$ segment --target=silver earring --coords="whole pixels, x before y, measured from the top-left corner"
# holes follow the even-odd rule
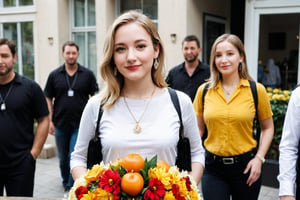
[[[155,59],[154,60],[153,66],[155,70],[157,70],[159,65],[158,59],[157,58]]]

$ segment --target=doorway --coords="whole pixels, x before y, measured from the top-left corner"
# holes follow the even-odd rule
[[[266,65],[269,59],[273,59],[276,65],[279,67],[280,71],[281,82],[278,86],[284,89],[293,89],[297,84],[297,77],[299,68],[298,64],[299,46],[299,33],[300,13],[295,13],[293,14],[264,14],[260,15],[259,39],[258,58],[261,62],[264,67],[265,73],[268,73],[268,69]]]

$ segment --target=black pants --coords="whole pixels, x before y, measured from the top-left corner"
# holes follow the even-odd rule
[[[3,189],[5,188],[7,196],[21,196],[32,197],[33,195],[34,182],[34,178],[36,162],[30,153],[28,153],[28,155],[19,165],[14,168],[6,169],[1,169],[0,172],[0,196],[3,196]]]
[[[205,167],[204,173],[202,179],[202,188],[203,196],[205,200],[230,200],[230,195],[232,198],[232,200],[257,200],[260,191],[261,183],[261,177],[254,183],[249,187],[246,183],[250,173],[244,174],[243,173],[249,161],[255,156],[255,152],[251,153],[251,152],[236,157],[223,159],[220,157],[215,157],[214,155],[207,152],[206,154]]]

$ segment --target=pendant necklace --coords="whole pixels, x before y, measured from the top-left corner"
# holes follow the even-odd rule
[[[135,123],[133,130],[134,133],[138,134],[142,132],[142,129],[140,125],[140,122],[146,111],[149,105],[155,91],[156,87],[155,86],[152,92],[151,96],[147,103],[143,112],[138,120],[135,117],[130,109],[125,97],[126,96],[123,96],[124,102],[129,112],[133,119],[134,119]]]
[[[0,110],[2,111],[6,110],[6,106],[5,102],[11,91],[13,87],[13,83],[12,82],[4,98],[2,96],[0,92],[0,103],[1,101]]]
[[[232,92],[231,90],[227,90],[222,86],[224,93],[228,96],[230,96]]]

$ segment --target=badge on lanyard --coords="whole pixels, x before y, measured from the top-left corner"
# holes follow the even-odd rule
[[[0,108],[2,111],[6,110],[6,106],[5,103],[2,103],[1,106],[1,108]]]
[[[69,97],[73,97],[74,95],[74,90],[70,89],[68,91],[68,95]]]

